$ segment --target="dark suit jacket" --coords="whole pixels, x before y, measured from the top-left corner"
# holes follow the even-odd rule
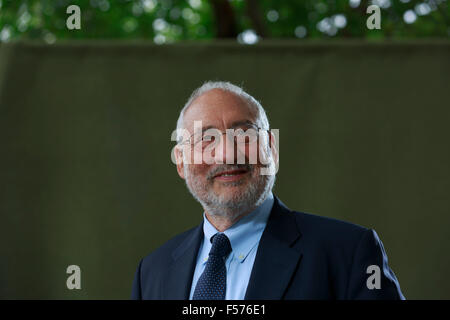
[[[275,196],[275,202],[259,244],[245,297],[250,300],[265,299],[404,299],[398,281],[389,266],[386,254],[382,244],[375,231],[346,222],[305,213],[291,211]],[[141,260],[136,271],[132,291],[132,299],[189,299],[190,290],[199,247],[204,238],[202,224],[171,239],[158,249]],[[380,289],[367,289],[367,280],[374,272],[366,273],[369,265],[377,265],[380,269]]]

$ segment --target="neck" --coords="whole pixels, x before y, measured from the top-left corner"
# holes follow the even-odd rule
[[[208,220],[219,232],[223,232],[229,228],[245,216],[249,214],[252,210],[249,211],[238,215],[232,218],[228,216],[216,215],[209,214],[205,209],[205,215]]]

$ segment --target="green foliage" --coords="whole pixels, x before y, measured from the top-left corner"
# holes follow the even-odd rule
[[[152,39],[159,43],[187,40],[211,39],[217,37],[218,19],[213,7],[222,1],[227,1],[232,9],[232,17],[227,17],[235,26],[238,34],[248,30],[255,30],[260,37],[265,38],[402,38],[434,37],[449,38],[449,8],[447,0],[310,0],[271,1],[267,0],[256,1],[256,7],[249,8],[250,1],[244,0],[90,0],[0,0],[0,42],[16,39],[39,39],[50,42],[60,39]],[[370,30],[365,26],[368,15],[365,10],[372,2],[381,6],[381,30]],[[82,25],[80,30],[68,30],[65,23],[68,16],[65,9],[73,3],[81,8]],[[407,10],[417,19],[412,23],[406,23],[404,17]],[[260,17],[261,24],[256,25],[255,16]]]

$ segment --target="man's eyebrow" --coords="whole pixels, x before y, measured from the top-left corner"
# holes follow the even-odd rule
[[[214,126],[210,125],[208,126],[206,126],[202,128],[202,133],[206,131],[207,130],[216,128]]]
[[[257,127],[256,124],[255,124],[249,120],[239,120],[241,121],[236,121],[232,123],[231,128],[239,127],[240,126],[244,125],[248,125],[252,126]]]
[[[230,129],[231,129],[244,125],[248,125],[256,127],[258,126],[251,121],[249,120],[240,120],[232,123]],[[202,127],[201,133],[203,134],[206,131],[210,129],[217,129],[216,127],[212,125],[207,125],[209,126]]]

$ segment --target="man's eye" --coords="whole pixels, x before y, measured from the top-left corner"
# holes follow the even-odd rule
[[[250,137],[257,136],[258,134],[258,133],[255,129],[251,128],[245,128],[247,129],[237,130],[235,132],[235,136],[245,136]]]
[[[214,141],[215,137],[214,135],[204,135],[203,137],[203,141]]]
[[[252,136],[257,135],[257,132],[255,130],[251,129],[252,130],[244,131],[237,131],[235,134],[235,135],[240,136]]]

